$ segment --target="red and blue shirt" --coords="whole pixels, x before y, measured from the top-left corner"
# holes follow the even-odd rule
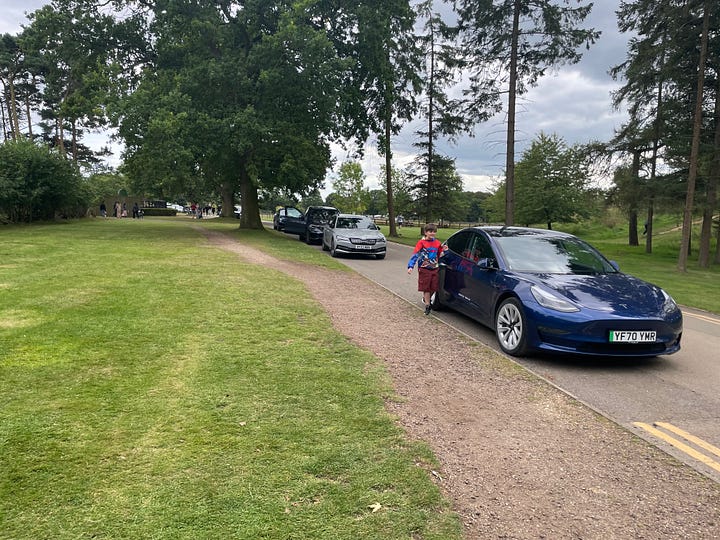
[[[417,264],[419,269],[420,268],[434,269],[438,267],[439,256],[442,254],[442,244],[438,239],[429,240],[423,239],[419,240],[408,263],[407,267],[412,268]]]

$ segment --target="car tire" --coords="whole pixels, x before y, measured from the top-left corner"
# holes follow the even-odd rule
[[[507,354],[518,357],[523,356],[527,353],[527,326],[525,316],[521,304],[515,297],[505,299],[500,305],[496,313],[495,320],[495,330],[497,339],[501,349]]]
[[[321,239],[322,249],[324,251],[329,251],[330,248],[328,246],[325,242],[324,235],[322,241]]]
[[[330,250],[330,255],[333,257],[337,258],[339,255],[338,250],[337,252],[335,244],[334,239],[331,243]]]
[[[304,235],[306,244],[308,245],[312,245],[313,243],[311,236],[309,232],[310,231],[306,231]]]
[[[304,242],[306,241],[306,236],[304,232],[300,232],[298,237],[299,241]]]

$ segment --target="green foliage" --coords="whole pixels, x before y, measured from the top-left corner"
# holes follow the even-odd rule
[[[361,214],[365,213],[368,205],[369,194],[368,189],[364,187],[365,179],[361,164],[356,161],[346,161],[340,167],[338,175],[332,182],[334,190],[332,197],[332,204],[344,212],[349,213]]]
[[[16,142],[10,141],[0,144],[0,215],[10,222],[27,222],[52,219],[56,217],[76,217],[84,215],[88,205],[89,195],[76,168],[69,162],[54,152],[23,139]]]
[[[548,135],[540,133],[525,152],[516,166],[516,222],[526,225],[541,222],[551,229],[553,223],[559,221],[569,223],[589,215],[589,209],[586,205],[585,191],[589,178],[588,169],[582,155],[576,149],[567,147],[563,140],[556,135]]]

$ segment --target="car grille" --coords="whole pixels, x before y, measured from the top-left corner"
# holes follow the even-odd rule
[[[375,245],[377,240],[373,239],[369,239],[351,238],[350,240],[353,245]]]

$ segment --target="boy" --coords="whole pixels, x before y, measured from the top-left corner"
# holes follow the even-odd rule
[[[411,275],[414,265],[418,264],[418,290],[423,293],[423,300],[425,307],[425,315],[429,315],[431,308],[431,297],[438,289],[438,265],[439,258],[447,247],[442,245],[435,237],[437,230],[437,226],[432,223],[428,223],[423,228],[423,238],[419,240],[408,263],[407,273]]]

